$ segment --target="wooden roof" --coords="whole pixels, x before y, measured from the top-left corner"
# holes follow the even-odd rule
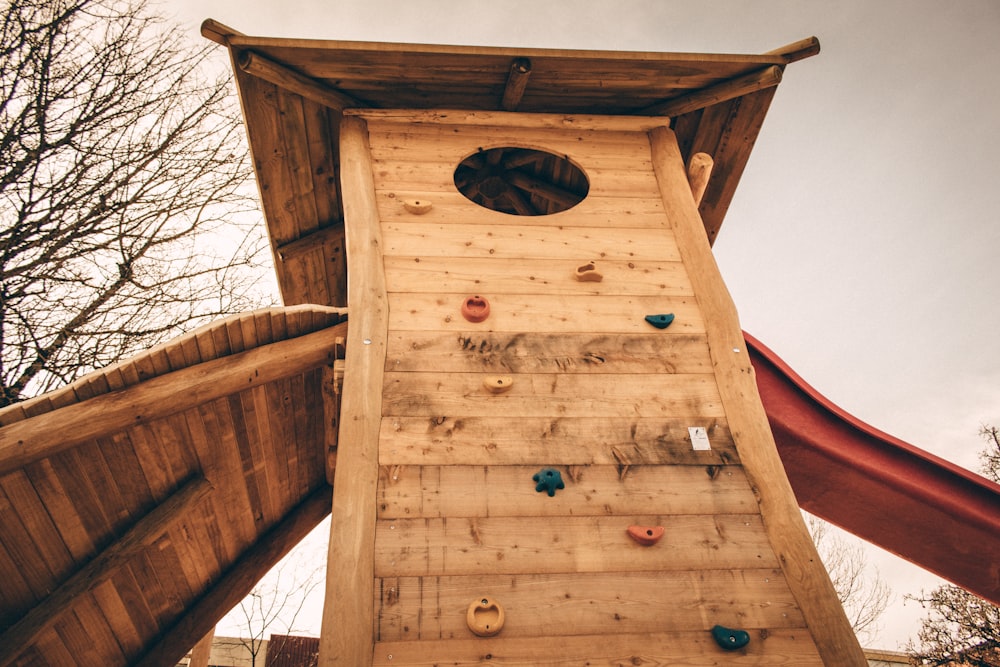
[[[331,489],[327,482],[326,444],[336,443],[336,408],[330,390],[337,340],[346,333],[345,313],[340,309],[305,306],[261,311],[219,321],[110,368],[93,373],[65,388],[0,410],[0,660],[0,664],[88,665],[173,664],[251,589],[254,583],[330,511]]]
[[[285,302],[346,305],[346,275],[339,182],[338,128],[342,110],[352,107],[496,111],[581,115],[668,115],[685,157],[702,151],[714,158],[712,176],[699,208],[710,242],[719,231],[785,66],[819,52],[819,42],[811,37],[762,55],[734,55],[496,48],[266,38],[248,36],[208,19],[201,28],[204,36],[230,48],[265,216],[272,242],[279,285]]]

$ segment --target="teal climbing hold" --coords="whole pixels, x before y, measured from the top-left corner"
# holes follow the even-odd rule
[[[532,479],[536,482],[535,492],[546,491],[550,497],[554,496],[557,489],[564,489],[565,487],[559,471],[553,468],[544,468],[534,475]]]
[[[711,631],[713,637],[720,647],[726,650],[736,650],[745,646],[749,643],[750,637],[747,631],[730,629],[720,625],[715,625]]]
[[[645,316],[646,321],[658,329],[665,329],[674,321],[675,317],[671,312],[667,314],[658,314]]]

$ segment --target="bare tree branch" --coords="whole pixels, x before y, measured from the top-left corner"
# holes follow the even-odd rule
[[[242,128],[226,71],[211,72],[207,47],[192,47],[178,29],[151,13],[142,0],[9,0],[0,27],[0,396],[0,407],[49,389],[219,315],[251,309],[273,300],[271,288],[261,286],[266,253]]]

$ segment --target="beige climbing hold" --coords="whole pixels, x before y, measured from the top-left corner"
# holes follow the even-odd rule
[[[574,275],[577,280],[583,282],[601,282],[603,279],[603,274],[598,271],[595,262],[589,262],[577,268]]]
[[[466,620],[469,628],[474,634],[484,637],[494,636],[500,632],[505,620],[504,610],[500,604],[488,596],[483,596],[469,604]]]
[[[423,215],[432,209],[432,203],[427,200],[409,199],[404,201],[404,208],[410,213],[418,215]]]
[[[505,392],[509,390],[513,383],[513,377],[509,375],[490,375],[485,378],[483,382],[485,388],[491,392],[497,394]]]

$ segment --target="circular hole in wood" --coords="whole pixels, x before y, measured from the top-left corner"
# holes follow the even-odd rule
[[[553,214],[570,209],[584,199],[589,191],[589,181],[582,169],[567,157],[537,149],[507,146],[480,150],[461,161],[454,173],[454,184],[466,198],[483,207],[506,214],[532,216]]]

